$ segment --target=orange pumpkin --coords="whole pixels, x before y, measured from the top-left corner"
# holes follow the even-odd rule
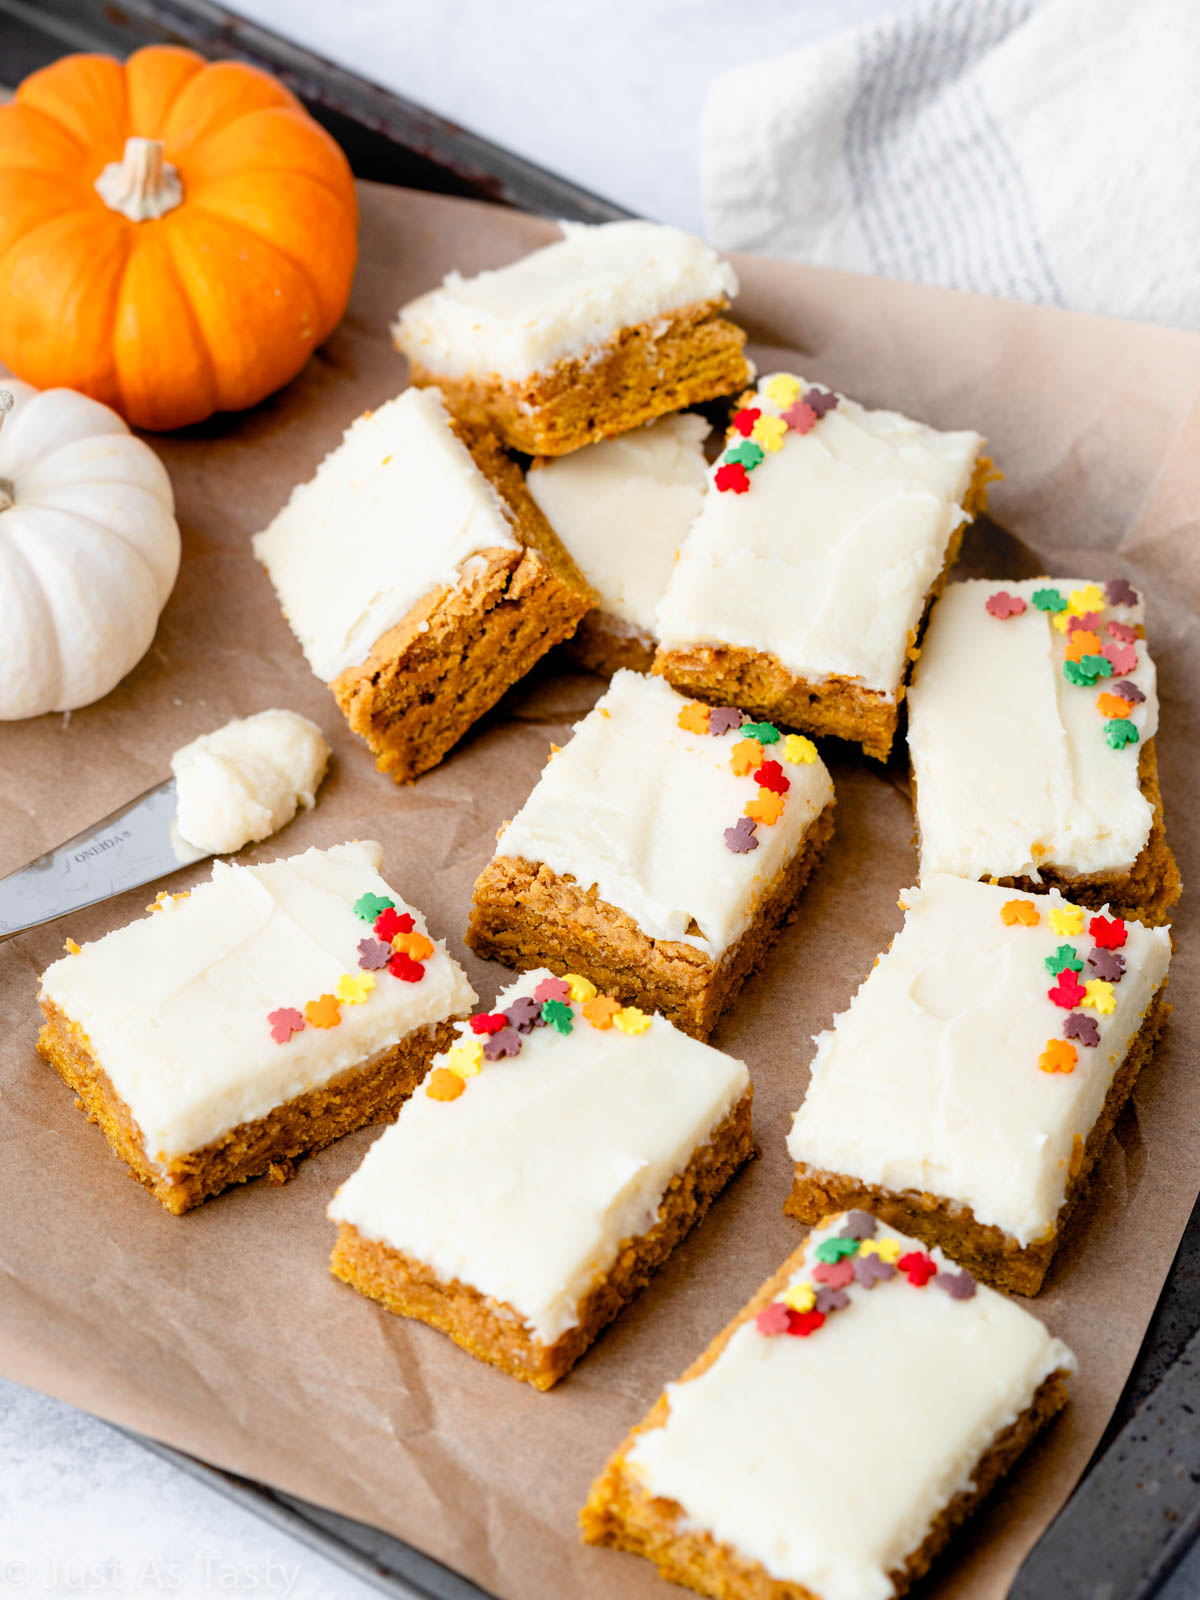
[[[0,361],[38,388],[69,387],[104,402],[140,428],[170,429],[254,404],[292,378],[344,314],[355,266],[357,205],[351,172],[342,151],[280,83],[260,70],[232,60],[211,64],[187,49],[152,45],[122,63],[101,55],[70,55],[26,78],[11,103],[0,107]]]

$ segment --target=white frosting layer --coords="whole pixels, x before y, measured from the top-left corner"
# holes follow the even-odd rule
[[[982,440],[976,432],[940,432],[891,411],[870,411],[843,397],[806,435],[790,431],[750,474],[750,488],[742,493],[710,489],[659,606],[654,630],[665,649],[718,643],[773,655],[793,674],[814,681],[841,674],[893,699],[903,677],[906,651],[958,523]],[[776,374],[761,378],[753,405],[772,419],[785,410],[765,392]]]
[[[298,487],[267,529],[253,538],[255,554],[269,572],[285,614],[316,675],[328,682],[366,659],[376,641],[434,589],[457,586],[468,558],[490,549],[518,547],[504,504],[452,428],[438,391],[411,389],[355,421],[309,482]]]
[[[330,1217],[427,1264],[445,1281],[456,1279],[514,1308],[539,1340],[548,1345],[577,1323],[579,1302],[614,1262],[621,1240],[644,1234],[654,1222],[667,1185],[746,1093],[750,1082],[744,1064],[678,1031],[659,1015],[642,1034],[593,1029],[574,1006],[573,1032],[564,1037],[548,1026],[525,1033],[518,1056],[485,1062],[455,1101],[438,1101],[418,1090],[330,1204]],[[499,994],[494,1009],[502,1010],[551,975],[544,969],[525,974]]]
[[[327,1029],[308,1026],[281,1045],[271,1038],[268,1013],[334,993],[341,974],[359,974],[357,946],[372,930],[351,908],[365,892],[387,897],[424,932],[424,919],[378,875],[383,850],[373,842],[354,842],[251,868],[215,861],[210,882],[54,964],[43,975],[43,993],[87,1033],[95,1056],[142,1130],[147,1156],[157,1164],[202,1148],[237,1126],[313,1089],[418,1029],[471,1009],[477,998],[460,967],[438,941],[420,982],[407,983],[381,971],[364,1003],[341,1006],[341,1024]]]
[[[900,1274],[868,1290],[852,1287],[849,1304],[808,1337],[763,1336],[752,1319],[738,1329],[713,1365],[693,1380],[668,1385],[669,1413],[663,1426],[638,1435],[626,1459],[651,1494],[678,1502],[690,1527],[703,1529],[765,1568],[774,1579],[800,1584],[824,1600],[887,1600],[894,1592],[889,1577],[922,1542],[935,1519],[955,1495],[971,1486],[974,1467],[998,1435],[1028,1408],[1039,1385],[1055,1370],[1075,1371],[1073,1354],[1017,1303],[980,1285],[971,1299],[957,1300],[929,1284],[918,1290]],[[817,1243],[843,1226],[841,1220],[809,1235],[804,1260],[790,1281],[808,1281]],[[925,1248],[881,1225],[875,1238],[899,1241],[901,1254]],[[955,1270],[935,1248],[933,1261]]]
[[[909,745],[916,790],[922,873],[949,872],[970,877],[1039,877],[1039,867],[1052,865],[1072,875],[1127,871],[1148,839],[1153,809],[1138,787],[1138,750],[1158,727],[1155,667],[1142,639],[1136,643],[1137,669],[1082,688],[1062,676],[1067,637],[1030,600],[1035,589],[1056,588],[1065,596],[1085,588],[1086,579],[1043,579],[1018,582],[973,581],[949,585],[933,611],[909,696]],[[1114,751],[1105,741],[1105,720],[1096,707],[1099,695],[1128,678],[1146,695],[1128,716],[1139,732],[1139,742]],[[1103,606],[1098,636],[1110,644],[1106,623],[1141,625],[1144,606]],[[986,613],[985,601],[1000,589],[1027,601],[1024,613],[1002,620]]]
[[[933,874],[902,897],[908,908],[903,928],[832,1028],[818,1035],[809,1091],[795,1117],[787,1145],[793,1160],[889,1189],[926,1191],[970,1206],[978,1223],[1000,1227],[1025,1246],[1051,1232],[1064,1199],[1074,1142],[1087,1137],[1154,993],[1165,977],[1170,958],[1169,930],[1126,923],[1125,974],[1111,989],[1116,1008],[1109,1016],[1081,1004],[1080,1013],[1098,1024],[1100,1040],[1094,1048],[1074,1041],[1079,1061],[1072,1073],[1044,1072],[1037,1063],[1049,1040],[1062,1038],[1067,1011],[1047,996],[1056,980],[1044,964],[1064,943],[1074,947],[1082,966],[1080,983],[1097,976],[1087,959],[1096,944],[1086,931],[1094,912],[1084,912],[1082,930],[1076,937],[1054,932],[1049,913],[1068,904],[1057,892],[1033,896],[965,879]],[[1038,926],[1004,925],[1000,908],[1013,899],[1027,900],[1040,912]]]
[[[596,593],[601,611],[645,634],[653,634],[656,607],[665,590],[683,540],[701,505],[706,483],[704,444],[710,428],[700,415],[678,414],[534,466],[526,478],[532,496]]]
[[[289,822],[300,805],[311,810],[331,752],[319,728],[307,718],[287,710],[272,709],[232,722],[181,747],[170,761],[177,785],[177,827],[184,840],[206,852],[217,854],[237,851],[247,843],[268,837]]]
[[[403,307],[392,331],[402,352],[435,373],[453,378],[470,374],[510,381],[523,379],[612,339],[623,328],[662,317],[683,307],[736,295],[738,286],[734,270],[700,240],[673,227],[642,221],[622,221],[595,225],[560,222],[563,238],[505,267],[465,279],[453,271],[440,286]]]
[[[621,670],[588,716],[575,726],[573,740],[551,759],[522,809],[500,834],[496,853],[546,865],[630,915],[649,937],[684,941],[716,957],[748,928],[760,897],[797,848],[805,830],[835,795],[824,762],[782,765],[791,787],[779,822],[757,828],[758,848],[742,855],[729,850],[723,830],[736,825],[759,788],[751,777],[735,777],[729,755],[740,734],[710,735],[687,732],[678,726],[678,713],[688,702],[659,678]]]

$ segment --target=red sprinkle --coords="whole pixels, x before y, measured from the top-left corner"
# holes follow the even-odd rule
[[[922,1252],[911,1252],[899,1258],[897,1263],[898,1269],[907,1275],[910,1284],[919,1288],[925,1286],[930,1279],[936,1275],[938,1268],[930,1256]]]
[[[749,478],[744,467],[739,463],[726,463],[718,468],[714,480],[716,489],[722,492],[731,491],[738,494],[746,492],[749,487]]]
[[[395,952],[388,962],[388,969],[391,974],[402,981],[415,983],[423,979],[425,972],[424,966],[407,955],[401,952]]]
[[[1058,983],[1047,991],[1048,997],[1057,1005],[1068,1010],[1072,1010],[1083,1002],[1086,992],[1084,986],[1079,982],[1074,972],[1068,967],[1059,972]]]
[[[1111,637],[1125,643],[1136,644],[1138,637],[1136,628],[1115,620],[1109,620],[1106,624],[1107,631]]]
[[[381,940],[388,943],[399,933],[409,933],[414,931],[414,918],[408,913],[399,913],[393,908],[387,908],[379,914],[374,923],[374,931]]]
[[[735,413],[732,419],[732,426],[744,437],[749,437],[761,415],[761,410],[757,408],[744,408]]]
[[[826,1314],[814,1309],[803,1313],[787,1308],[789,1312],[789,1324],[786,1332],[793,1336],[806,1337],[822,1327],[826,1319]]]
[[[807,434],[815,425],[818,420],[818,412],[806,402],[798,400],[780,414],[790,429],[801,435]]]
[[[293,1034],[303,1030],[306,1024],[304,1016],[295,1008],[280,1008],[268,1014],[271,1036],[276,1043],[286,1043]]]
[[[508,1025],[508,1020],[504,1014],[500,1013],[476,1014],[470,1018],[471,1031],[477,1035],[490,1035],[498,1032]]]
[[[1119,918],[1106,919],[1102,916],[1096,916],[1089,921],[1088,930],[1096,945],[1103,949],[1119,949],[1126,943],[1127,931],[1125,921]]]
[[[790,1309],[781,1301],[772,1301],[756,1314],[755,1321],[759,1332],[768,1337],[787,1333],[790,1328]]]
[[[791,781],[784,775],[781,764],[776,761],[768,759],[753,773],[753,779],[763,788],[780,795],[788,793]]]
[[[1026,609],[1026,601],[1019,596],[1015,596],[1004,590],[999,590],[987,598],[984,609],[991,615],[1000,619],[1005,619],[1022,614]]]

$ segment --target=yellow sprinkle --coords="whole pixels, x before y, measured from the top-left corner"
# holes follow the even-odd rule
[[[479,1038],[463,1038],[450,1048],[446,1056],[444,1065],[448,1070],[464,1080],[480,1073],[483,1058],[483,1044]]]
[[[860,1243],[858,1255],[873,1254],[878,1255],[884,1262],[895,1265],[900,1253],[900,1242],[895,1237],[885,1237],[865,1240]]]
[[[1103,1015],[1111,1014],[1116,1009],[1116,1004],[1113,983],[1100,979],[1091,979],[1084,982],[1085,996],[1083,1005],[1091,1008]]]
[[[1074,936],[1080,934],[1083,928],[1083,908],[1065,903],[1065,905],[1050,907],[1049,918],[1053,932],[1061,935]]]
[[[633,1035],[642,1033],[648,1029],[652,1019],[651,1015],[634,1006],[625,1006],[615,1016],[613,1020],[615,1026],[624,1033]]]
[[[579,974],[567,973],[564,980],[569,985],[569,996],[572,1002],[584,1003],[594,998],[598,992],[596,986],[589,980]]]
[[[1104,609],[1106,601],[1105,593],[1094,582],[1076,590],[1070,591],[1066,616],[1083,614]]]
[[[811,1310],[815,1303],[815,1291],[810,1283],[806,1282],[791,1284],[782,1296],[783,1303],[789,1307],[801,1313]]]
[[[339,977],[336,987],[337,998],[348,1004],[355,1005],[363,1003],[375,985],[374,975],[368,971],[354,974],[344,973]]]
[[[1052,614],[1051,619],[1054,627],[1061,633],[1065,634],[1069,626],[1070,618],[1073,613],[1067,610]]]
[[[750,436],[752,441],[760,445],[764,451],[773,453],[780,450],[787,431],[787,424],[781,416],[762,415],[755,423]]]
[[[817,760],[818,754],[816,746],[809,738],[795,734],[790,734],[785,737],[783,748],[784,760],[794,764],[812,764]]]
[[[763,392],[766,397],[782,408],[790,406],[797,396],[801,386],[799,379],[789,374],[776,374],[765,386]]]

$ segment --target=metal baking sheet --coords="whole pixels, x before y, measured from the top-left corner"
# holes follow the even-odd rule
[[[487,200],[554,217],[593,222],[626,217],[631,213],[207,0],[0,0],[0,79],[10,85],[69,50],[96,49],[124,55],[147,43],[181,43],[212,57],[242,57],[282,78],[345,149],[355,173],[362,178]],[[1199,1205],[1185,1233],[1172,1271],[1117,1410],[1078,1490],[1027,1559],[1011,1592],[1014,1600],[1195,1600],[1200,1593],[1200,1231]],[[483,1590],[394,1537],[223,1471],[150,1440],[139,1442],[385,1593],[406,1600],[494,1600]]]

